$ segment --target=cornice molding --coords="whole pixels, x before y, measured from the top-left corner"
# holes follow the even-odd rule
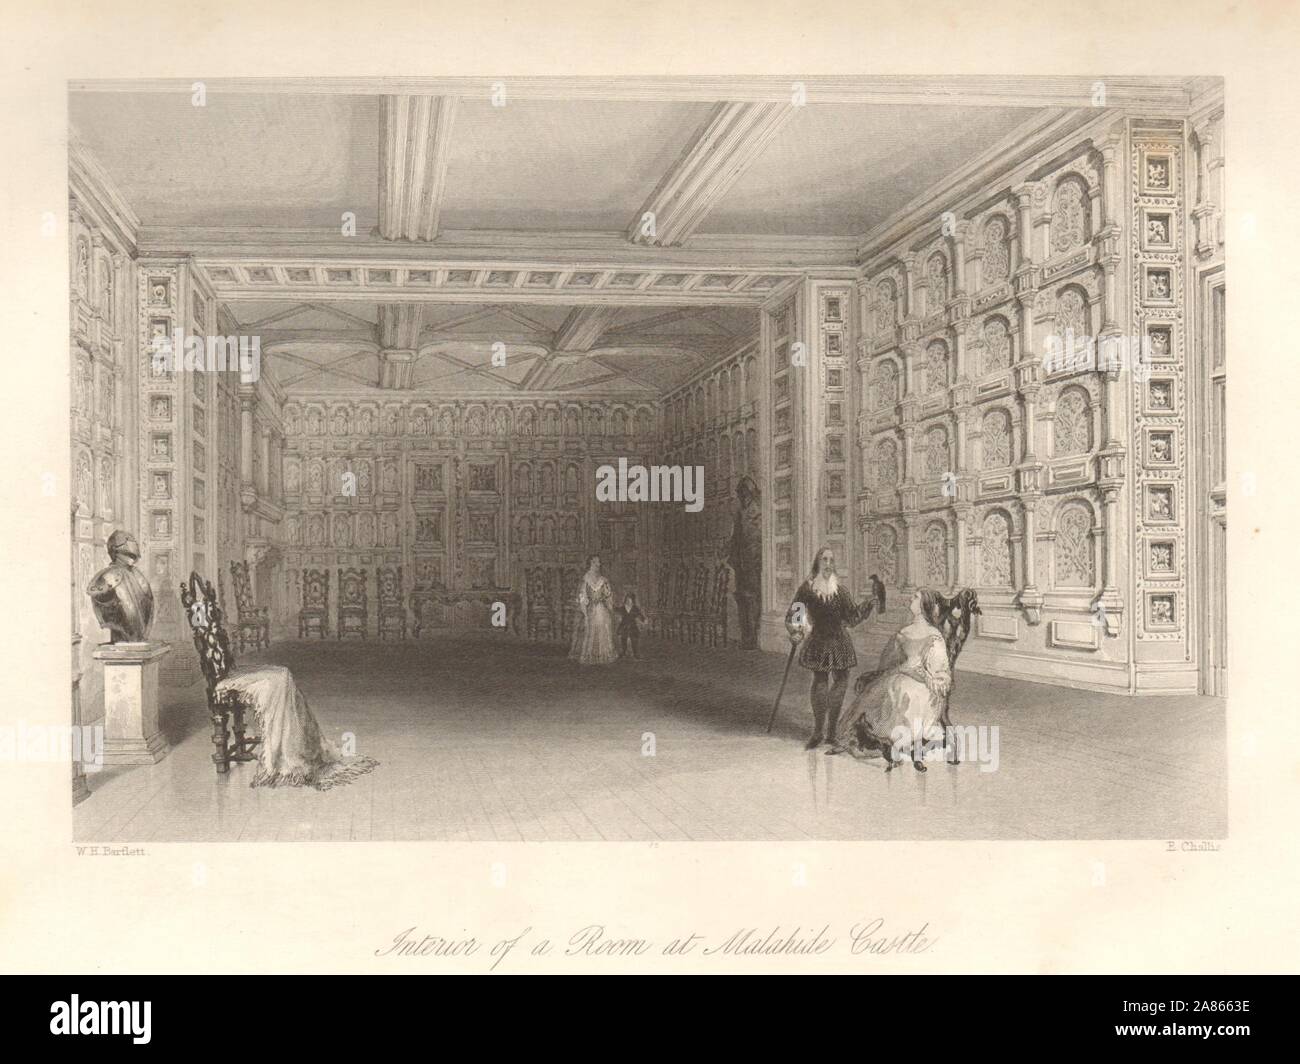
[[[663,394],[663,399],[667,401],[677,395],[691,390],[710,377],[722,366],[734,359],[742,358],[751,353],[757,353],[760,337],[752,336],[742,341],[738,346],[709,365],[701,368],[685,380]]]
[[[943,213],[950,210],[960,217],[992,197],[990,191],[1001,183],[1022,184],[1026,168],[1034,170],[1062,152],[1062,141],[1098,139],[1123,116],[1110,107],[1086,112],[1054,112],[1015,130],[987,151],[930,187],[867,235],[859,247],[859,257],[864,267],[877,267],[906,259],[928,224],[938,236]]]
[[[138,235],[141,228],[140,221],[92,150],[81,138],[75,129],[70,128],[68,150],[69,184],[70,190],[100,222],[112,232],[122,251],[134,257],[138,246]]]

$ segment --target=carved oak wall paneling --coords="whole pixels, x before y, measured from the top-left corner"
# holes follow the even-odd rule
[[[284,500],[290,569],[356,567],[371,573],[378,567],[403,566],[412,613],[421,612],[424,632],[451,623],[457,609],[475,625],[490,623],[491,592],[522,591],[524,567],[536,564],[579,569],[598,532],[590,517],[594,497],[591,456],[595,451],[651,455],[657,423],[653,404],[643,401],[566,403],[459,401],[455,402],[338,400],[293,396],[284,403]],[[646,531],[623,532],[617,540],[635,572],[649,568],[642,556],[651,539]],[[560,433],[566,416],[571,436]]]
[[[1177,641],[1189,612],[1170,576],[1187,550],[1176,530],[1184,523],[1181,354],[1182,277],[1181,122],[1156,123],[1147,148],[1157,165],[1147,174],[1139,169],[1124,121],[1100,115],[1096,122],[1040,152],[1013,172],[919,221],[915,229],[872,253],[859,274],[859,304],[868,328],[859,348],[853,392],[859,401],[854,475],[864,568],[878,567],[886,583],[946,579],[979,587],[984,614],[972,643],[971,667],[1050,677],[1056,660],[1075,683],[1084,674],[1101,687],[1130,689],[1125,623],[1133,622],[1138,643],[1147,637],[1125,602],[1158,612],[1153,639]],[[1151,337],[1152,373],[1129,397],[1120,391],[1118,370],[1097,357],[1116,348],[1130,297],[1139,315],[1134,332]],[[1124,555],[1127,510],[1146,512],[1158,548],[1148,566],[1166,586],[1154,601],[1135,586]],[[1049,341],[1069,331],[1094,361],[1064,366],[1043,361]],[[1149,490],[1124,497],[1122,489],[1138,480],[1125,466],[1128,453],[1140,451],[1151,466]],[[1050,634],[1058,620],[1072,633],[1092,625],[1094,639],[1057,639]],[[861,635],[869,647],[880,636],[870,624]],[[1118,284],[1131,273],[1131,298]]]

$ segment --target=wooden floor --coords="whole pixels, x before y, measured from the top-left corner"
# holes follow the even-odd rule
[[[356,735],[357,750],[382,762],[372,774],[334,790],[248,788],[252,766],[236,766],[226,778],[215,775],[200,685],[163,717],[174,747],[158,765],[104,770],[89,777],[92,795],[73,810],[76,841],[450,840],[1147,839],[1216,839],[1226,835],[1225,703],[1204,697],[1129,698],[959,673],[953,705],[956,722],[999,727],[999,766],[932,764],[924,775],[905,765],[886,776],[881,761],[861,762],[802,749],[809,727],[806,673],[795,667],[773,735],[763,731],[785,660],[758,652],[702,649],[644,640],[643,660],[587,669],[569,664],[561,647],[483,633],[416,643],[335,642],[279,643],[244,660],[288,664],[328,736]]]

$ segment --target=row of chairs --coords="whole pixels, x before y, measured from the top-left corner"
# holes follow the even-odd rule
[[[664,565],[659,570],[656,583],[656,606],[652,618],[652,633],[662,638],[714,647],[727,645],[730,579],[731,569],[722,561],[712,568],[704,562],[693,565],[683,562],[676,566]]]
[[[256,605],[253,594],[248,561],[232,562],[230,564],[237,613],[236,628],[240,652],[244,652],[247,643],[252,643],[255,649],[261,649],[270,645],[270,630],[269,607]],[[218,572],[218,584],[220,585],[220,572]]]
[[[366,570],[359,568],[339,568],[334,612],[336,637],[340,640],[349,635],[358,635],[365,640],[369,626],[369,601]],[[376,567],[378,637],[384,639],[391,635],[404,640],[407,635],[407,612],[403,597],[402,567]],[[328,635],[330,623],[329,592],[331,573],[326,569],[304,569],[302,579],[302,607],[299,612],[299,638],[308,638],[314,631],[322,640]]]
[[[714,647],[727,645],[730,574],[727,564],[685,563],[661,566],[656,584],[656,606],[651,612],[651,632],[662,638]],[[536,566],[525,572],[526,601],[525,628],[528,639],[570,639],[577,620],[577,608],[567,590],[580,586],[581,570],[555,566]],[[334,630],[339,641],[349,634],[367,638],[369,627],[368,572],[360,568],[338,568],[334,610]],[[402,566],[375,568],[378,637],[407,639],[407,607],[404,599]],[[330,629],[330,570],[309,568],[302,572],[302,604],[298,620],[299,638],[326,638]],[[256,649],[270,645],[268,608],[254,604],[246,562],[232,562],[240,653],[250,641]]]

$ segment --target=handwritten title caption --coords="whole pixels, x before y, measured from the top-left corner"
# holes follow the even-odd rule
[[[694,932],[664,940],[614,935],[602,924],[589,924],[566,936],[552,937],[527,926],[516,935],[497,939],[467,933],[457,937],[425,933],[413,926],[400,931],[390,942],[374,951],[374,956],[392,958],[477,958],[492,971],[512,960],[516,965],[521,959],[592,958],[636,959],[656,956],[709,958],[821,956],[834,953],[853,957],[918,955],[930,951],[939,941],[924,922],[919,928],[895,931],[887,928],[884,918],[874,918],[835,932],[829,923],[818,928],[780,925],[768,928],[739,928],[719,936]]]

